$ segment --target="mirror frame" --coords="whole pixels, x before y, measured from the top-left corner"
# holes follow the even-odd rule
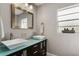
[[[13,28],[13,20],[15,20],[15,14],[13,16],[13,13],[15,13],[15,7],[14,4],[11,4],[11,28],[14,29],[26,29],[24,28]],[[33,29],[34,27],[34,14],[30,12],[27,11],[27,14],[28,12],[31,16],[32,14],[32,27],[28,27],[27,29]],[[26,10],[22,10],[25,12],[26,12]]]

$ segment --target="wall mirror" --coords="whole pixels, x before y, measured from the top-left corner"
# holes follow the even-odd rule
[[[11,28],[16,29],[33,29],[33,21],[34,23],[33,16],[34,16],[33,13],[27,11],[26,9],[27,9],[25,5],[24,4],[20,4],[16,3],[18,4],[11,4]]]

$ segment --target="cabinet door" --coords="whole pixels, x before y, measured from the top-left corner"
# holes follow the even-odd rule
[[[47,40],[45,40],[40,43],[41,44],[40,49],[40,54],[41,56],[45,56],[47,52]]]

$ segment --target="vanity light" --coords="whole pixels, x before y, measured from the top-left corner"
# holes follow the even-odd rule
[[[32,10],[33,9],[33,5],[31,5],[28,7]]]
[[[25,6],[28,7],[28,3],[26,3]]]
[[[33,9],[33,5],[26,3],[25,6],[26,6],[28,10],[32,10]]]

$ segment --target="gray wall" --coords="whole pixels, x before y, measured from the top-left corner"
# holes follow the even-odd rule
[[[0,4],[0,16],[2,17],[4,25],[5,33],[5,37],[6,39],[4,40],[10,39],[10,33],[13,33],[14,37],[14,38],[18,38],[23,37],[24,38],[28,38],[32,35],[35,30],[36,32],[36,18],[35,20],[36,16],[36,12],[35,14],[36,8],[36,6],[33,11],[34,13],[34,29],[29,29],[25,30],[19,29],[11,29],[11,13],[10,4],[4,3],[2,4]]]
[[[54,6],[50,4],[47,4],[43,5],[38,8],[38,11],[37,14],[38,12],[37,17],[38,22],[37,20],[38,24],[37,28],[38,27],[37,29],[39,30],[37,31],[40,32],[39,28],[40,30],[40,26],[41,22],[44,22],[45,29],[45,33],[44,33],[48,40],[48,51],[52,53],[55,51],[55,46],[54,42],[55,44],[56,34],[56,25],[57,23],[56,18],[57,20],[56,15],[56,10]]]
[[[47,37],[48,41],[48,52],[58,55],[79,55],[78,49],[79,51],[79,45],[78,41],[79,41],[78,39],[79,37],[78,36],[79,34],[75,35],[77,37],[73,38],[74,35],[73,34],[71,35],[69,34],[68,36],[66,33],[66,35],[58,33],[57,32],[57,26],[56,28],[57,24],[57,9],[70,5],[73,5],[71,4],[44,4],[38,7],[37,18],[37,31],[39,32],[38,35],[40,32],[39,28],[40,30],[40,23],[43,22],[44,22],[45,26],[45,31],[44,35]],[[75,40],[76,38],[77,40]]]

